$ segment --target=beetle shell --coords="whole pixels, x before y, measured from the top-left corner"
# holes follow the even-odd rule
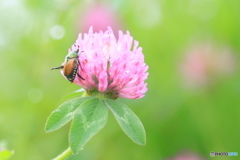
[[[75,78],[78,71],[78,66],[79,64],[77,59],[75,58],[71,59],[70,59],[66,61],[64,65],[63,72],[64,76],[71,82],[73,82]]]

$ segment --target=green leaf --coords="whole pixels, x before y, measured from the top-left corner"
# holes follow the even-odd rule
[[[65,102],[58,107],[58,108],[51,113],[47,120],[45,127],[45,131],[47,132],[51,132],[56,130],[60,128],[70,121],[73,118],[75,110],[84,102],[89,99],[94,97],[79,97],[81,98],[76,98]]]
[[[71,93],[64,97],[63,96],[63,100],[66,100],[73,97],[78,95],[79,97],[79,94],[85,94],[82,92],[85,92],[85,89],[81,88]]]
[[[132,110],[124,104],[116,100],[108,99],[103,100],[106,102],[107,106],[113,113],[117,121],[122,129],[129,138],[134,142],[141,145],[145,145],[146,143],[146,134],[143,125],[140,120]]]
[[[104,127],[107,122],[108,116],[108,110],[105,104],[102,99],[94,98],[93,98],[86,101],[76,110],[71,126],[69,135],[69,139],[70,147],[73,152],[73,154],[77,154],[88,141]]]
[[[0,160],[7,160],[12,156],[13,152],[8,150],[3,150],[1,151],[0,152]]]

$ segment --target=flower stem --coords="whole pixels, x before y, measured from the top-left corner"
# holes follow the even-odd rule
[[[60,155],[53,159],[54,160],[64,160],[70,156],[71,154],[72,156],[72,152],[70,148],[69,146],[69,148],[60,154]]]

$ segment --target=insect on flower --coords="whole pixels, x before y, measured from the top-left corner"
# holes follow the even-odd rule
[[[64,65],[57,67],[51,69],[51,70],[58,69],[63,69],[63,73],[66,78],[71,82],[73,82],[76,76],[76,75],[83,80],[85,80],[78,72],[78,68],[79,64],[81,67],[81,65],[78,59],[79,55],[79,49],[75,49],[77,50],[74,50],[68,53],[68,54],[65,59]]]
[[[88,94],[92,96],[98,95],[98,96],[112,99],[116,99],[119,97],[131,99],[137,99],[141,98],[145,96],[144,94],[147,90],[147,83],[145,83],[149,73],[147,72],[148,66],[144,61],[144,55],[138,41],[134,40],[129,31],[127,31],[125,35],[122,31],[119,31],[118,38],[116,38],[111,28],[109,27],[104,31],[94,32],[91,26],[88,33],[80,33],[75,43],[71,46],[70,51],[73,51],[79,48],[79,52],[83,51],[79,57],[78,55],[78,60],[82,64],[78,66],[78,70],[81,70],[80,74],[86,80],[82,80],[80,77],[76,76],[73,82],[78,85],[85,89]]]

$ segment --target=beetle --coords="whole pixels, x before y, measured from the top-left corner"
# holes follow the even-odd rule
[[[68,53],[68,54],[65,58],[65,60],[64,65],[50,69],[52,70],[59,69],[63,69],[63,73],[66,78],[72,83],[74,80],[76,76],[76,75],[83,80],[85,80],[78,72],[78,66],[81,65],[78,59],[79,56],[78,51],[79,53],[79,49],[75,49],[77,50],[74,50]]]

